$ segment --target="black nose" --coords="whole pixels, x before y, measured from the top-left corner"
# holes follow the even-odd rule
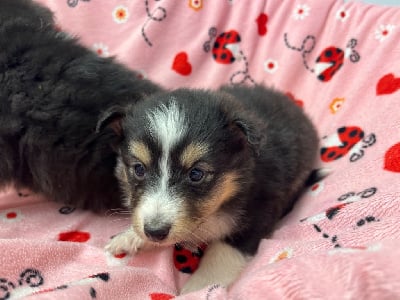
[[[171,228],[171,225],[167,224],[168,225],[164,225],[161,227],[152,227],[148,225],[145,225],[144,228],[144,232],[145,234],[150,240],[159,242],[160,241],[164,240],[168,235]]]

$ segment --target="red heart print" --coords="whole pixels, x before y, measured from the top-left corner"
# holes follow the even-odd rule
[[[396,78],[393,73],[391,73],[384,75],[378,82],[376,87],[376,91],[377,95],[390,94],[394,93],[395,92],[400,89],[400,78]]]
[[[89,240],[90,239],[90,235],[88,232],[78,231],[71,231],[69,232],[63,232],[59,234],[59,238],[58,239],[59,241],[78,242],[85,242]]]
[[[261,37],[262,36],[266,35],[267,31],[267,27],[268,17],[265,13],[261,13],[256,20],[257,25],[258,29],[258,33]]]
[[[173,295],[162,293],[152,293],[148,296],[150,296],[151,300],[169,300],[175,298]]]
[[[389,171],[396,172],[400,173],[400,143],[397,143],[389,148],[385,154],[384,167],[384,169]]]
[[[189,62],[188,56],[186,52],[179,52],[175,57],[173,62],[172,69],[178,73],[184,76],[186,76],[190,75],[192,71],[192,67],[190,63]]]

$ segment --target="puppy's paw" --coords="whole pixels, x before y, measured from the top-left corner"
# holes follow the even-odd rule
[[[208,286],[215,285],[226,287],[228,288],[235,280],[247,262],[246,258],[240,251],[225,243],[220,241],[218,241],[213,243],[207,248],[198,268],[185,284],[180,292],[180,295],[203,289]]]
[[[125,253],[132,255],[136,253],[141,249],[144,244],[144,242],[132,229],[128,229],[128,230],[117,235],[111,239],[105,247],[105,251],[109,252],[114,255],[118,254]]]
[[[207,280],[207,278],[200,278],[200,276],[194,277],[194,275],[192,275],[192,276],[186,283],[180,291],[179,295],[187,294],[193,292],[198,291],[208,286],[214,285],[215,286],[222,286],[226,287],[228,286],[230,282],[228,283],[223,284],[214,282],[214,280]]]

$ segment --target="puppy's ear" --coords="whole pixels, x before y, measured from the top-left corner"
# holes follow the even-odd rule
[[[257,156],[261,146],[265,138],[265,134],[262,133],[263,131],[260,125],[255,124],[250,121],[243,118],[237,117],[239,118],[234,118],[230,127],[232,131],[233,129],[234,139],[233,144],[239,148],[249,147]]]
[[[96,132],[99,133],[107,127],[113,129],[113,130],[117,135],[121,137],[123,133],[121,122],[123,118],[124,118],[126,114],[125,109],[119,106],[113,106],[101,114],[96,127]]]
[[[247,139],[247,142],[254,147],[259,147],[263,139],[263,135],[258,131],[262,128],[256,128],[256,125],[249,122],[247,122],[241,119],[238,119],[234,121],[236,125],[245,135]]]
[[[238,102],[230,92],[225,92],[223,88],[221,94],[224,100],[222,102],[222,111],[226,116],[229,124],[228,126],[232,134],[232,151],[240,151],[246,148],[250,148],[255,155],[259,155],[261,145],[263,144],[266,136],[266,124],[260,124],[257,117],[250,112],[244,109],[244,107],[240,104]]]

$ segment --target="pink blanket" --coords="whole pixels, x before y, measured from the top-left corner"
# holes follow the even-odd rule
[[[320,164],[333,170],[331,175],[308,190],[270,239],[262,241],[257,255],[229,290],[216,285],[191,294],[175,297],[178,289],[190,275],[184,272],[196,267],[201,256],[201,250],[194,254],[171,248],[159,249],[133,257],[123,256],[112,257],[102,250],[110,237],[123,230],[129,224],[129,216],[113,213],[101,216],[59,205],[23,190],[19,195],[13,190],[0,194],[0,299],[16,299],[30,296],[36,299],[150,299],[155,300],[186,299],[392,299],[400,297],[399,249],[400,197],[400,53],[400,8],[379,7],[356,2],[344,3],[338,0],[280,0],[258,1],[230,0],[211,1],[195,0],[170,1],[108,0],[40,0],[55,12],[60,29],[80,37],[82,42],[102,56],[112,56],[166,87],[215,87],[221,84],[263,82],[286,92],[306,111],[317,125],[321,139]]]

